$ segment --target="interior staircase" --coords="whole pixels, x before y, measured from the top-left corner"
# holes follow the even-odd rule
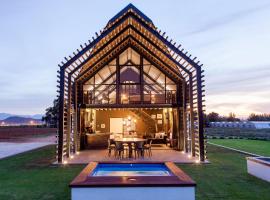
[[[154,133],[158,132],[158,130],[157,123],[155,119],[151,118],[151,116],[143,110],[141,109],[131,109],[131,112],[135,115],[133,116],[140,119],[147,125],[148,129],[148,133]]]

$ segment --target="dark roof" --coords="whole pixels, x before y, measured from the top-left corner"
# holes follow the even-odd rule
[[[130,9],[131,9],[144,19],[146,21],[153,24],[152,20],[148,17],[142,12],[131,3],[130,3],[113,17],[108,21],[108,25],[110,23],[112,23],[121,16],[125,13]]]

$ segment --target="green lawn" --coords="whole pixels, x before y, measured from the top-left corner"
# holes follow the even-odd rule
[[[5,159],[0,160],[0,199],[6,199],[10,200],[17,199],[46,200],[44,199],[63,200],[70,199],[70,191],[68,185],[71,180],[81,171],[84,165],[68,166],[63,167],[51,165],[50,164],[54,156],[55,147],[50,146],[44,148],[22,154]],[[211,164],[197,165],[199,164],[189,165],[178,165],[185,171],[198,183],[196,192],[197,200],[220,199],[236,200],[243,199],[247,200],[254,199],[266,200],[270,199],[270,188],[268,183],[251,176],[246,173],[246,164],[245,157],[241,154],[221,148],[209,145],[208,150],[208,154]]]
[[[260,155],[265,156],[270,156],[270,141],[251,140],[243,139],[209,139],[208,141],[212,143],[221,145],[237,149]]]
[[[70,199],[70,191],[68,185],[71,180],[83,169],[84,165],[78,166],[66,166],[62,167],[49,164],[53,161],[52,160],[55,155],[55,147],[50,146],[26,153],[25,153],[5,159],[0,160],[0,199],[7,200],[63,200]]]

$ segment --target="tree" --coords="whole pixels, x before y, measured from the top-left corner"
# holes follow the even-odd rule
[[[46,113],[45,114],[42,118],[42,121],[45,121],[46,125],[46,126],[51,127],[57,128],[58,123],[59,109],[59,103],[58,99],[55,99],[53,102],[53,106],[46,109]]]
[[[267,113],[262,114],[259,114],[251,113],[248,118],[248,121],[270,121],[270,114],[265,114]]]
[[[221,118],[218,113],[214,112],[212,112],[208,114],[207,117],[209,122],[216,122],[220,121]]]
[[[237,119],[235,113],[231,112],[230,111],[228,118],[227,116],[226,121],[232,122],[239,121],[241,120],[238,118]]]

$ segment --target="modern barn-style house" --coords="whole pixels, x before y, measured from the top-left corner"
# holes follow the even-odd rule
[[[99,149],[112,147],[117,149],[118,145],[112,146],[110,141],[126,138],[131,138],[135,142],[140,140],[145,142],[151,140],[147,147],[152,144],[162,144],[171,149],[184,152],[203,162],[206,158],[203,123],[203,104],[204,90],[202,65],[192,57],[164,33],[159,30],[151,20],[133,5],[130,4],[108,21],[107,25],[90,40],[63,62],[59,66],[59,124],[57,152],[57,159],[60,164],[77,152],[89,149]],[[127,144],[127,148],[131,148],[129,157],[136,148],[132,145]]]

